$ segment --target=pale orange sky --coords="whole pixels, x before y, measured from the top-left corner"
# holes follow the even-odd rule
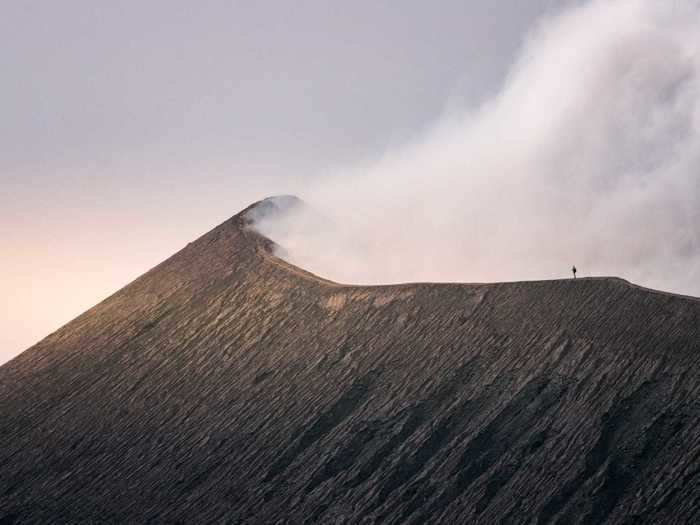
[[[0,229],[3,241],[0,250],[2,269],[0,273],[0,289],[3,298],[0,310],[0,363],[4,362],[110,295],[196,238],[252,202],[265,196],[265,189],[250,189],[225,202],[223,198],[191,206],[182,214],[176,207],[163,209],[157,214],[110,214],[105,210],[97,210],[92,206],[42,215],[17,215],[14,222],[5,222]]]

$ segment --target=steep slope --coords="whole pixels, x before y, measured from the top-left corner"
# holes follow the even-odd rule
[[[480,523],[698,523],[700,515],[700,300],[642,290],[618,279],[588,279],[479,285],[425,284],[370,287],[336,285],[293,267],[271,255],[272,244],[247,227],[251,213],[276,212],[275,201],[263,201],[224,223],[4,366],[0,367],[0,523],[70,522],[391,523],[463,522]]]

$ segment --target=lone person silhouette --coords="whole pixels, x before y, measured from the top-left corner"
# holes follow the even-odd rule
[[[576,278],[576,276],[577,270],[575,266],[575,264],[572,268],[572,272],[574,277],[575,280]]]

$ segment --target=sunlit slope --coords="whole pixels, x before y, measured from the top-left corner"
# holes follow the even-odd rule
[[[227,221],[0,369],[0,522],[111,522],[352,523],[501,522],[524,523],[691,523],[700,521],[700,300],[644,291],[615,278],[479,285],[425,284],[373,287],[336,285],[273,258],[270,242],[248,229],[245,211]],[[275,202],[264,201],[255,210],[275,213]]]

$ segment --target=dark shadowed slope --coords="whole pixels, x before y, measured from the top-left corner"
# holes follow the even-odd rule
[[[244,212],[228,220],[128,286],[0,368],[0,523],[66,522],[397,523],[456,522],[489,523],[700,523],[700,301],[638,289],[619,279],[589,279],[481,285],[421,284],[375,287],[341,286],[320,279],[270,256],[271,243],[247,228]]]

